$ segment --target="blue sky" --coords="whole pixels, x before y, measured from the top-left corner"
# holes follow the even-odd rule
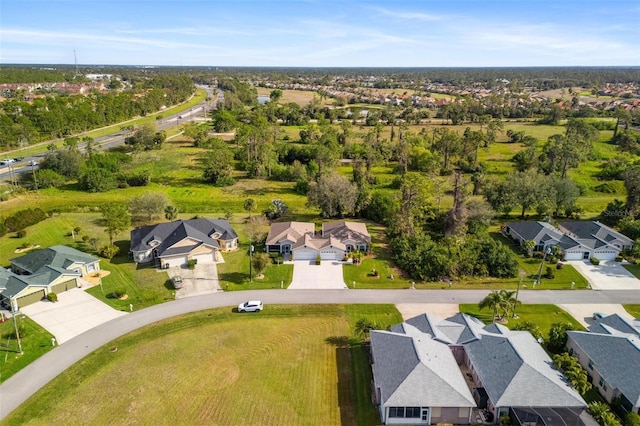
[[[0,0],[0,63],[74,63],[74,47],[80,64],[247,66],[362,67],[525,66],[599,66],[640,65],[640,0],[634,0],[505,0],[501,1],[423,0],[406,1],[314,0],[283,1],[263,0],[110,0]]]

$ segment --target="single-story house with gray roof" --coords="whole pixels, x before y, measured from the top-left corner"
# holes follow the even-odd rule
[[[483,422],[474,412],[467,422],[462,420],[463,406],[457,398],[463,394],[465,401],[471,391],[475,406],[489,411],[496,423],[503,413],[512,418],[544,412],[577,425],[592,425],[592,420],[585,412],[587,404],[557,369],[545,351],[528,331],[512,331],[502,325],[494,324],[485,326],[475,318],[460,313],[446,319],[440,319],[428,314],[423,314],[391,327],[391,332],[371,331],[371,342],[375,395],[383,422],[419,424],[434,421],[435,415],[429,418],[429,413],[445,414],[445,410],[425,410],[427,416],[407,421],[407,406],[412,417],[424,408],[445,406],[442,400],[430,400],[428,392],[420,387],[439,382],[428,374],[447,379],[447,385],[437,384],[443,395],[451,398],[448,407],[459,407],[459,419],[446,418],[448,423],[461,424]],[[416,366],[423,361],[429,372],[424,372]],[[419,373],[425,375],[421,382],[413,375]],[[403,413],[405,418],[391,418],[390,414],[397,415]],[[404,386],[408,384],[417,390],[412,393]],[[453,415],[453,411],[446,410],[447,416]],[[418,401],[418,395],[425,398]],[[444,347],[449,355],[444,355]]]
[[[60,293],[76,287],[80,286],[81,277],[96,272],[100,270],[99,259],[71,247],[59,245],[39,250],[34,250],[23,256],[11,260],[11,271],[0,267],[0,303],[9,309],[12,302],[15,309],[20,308],[41,300],[49,293]]]
[[[617,315],[610,315],[595,321],[589,328],[587,332],[577,331],[568,331],[567,348],[570,354],[576,357],[588,374],[595,389],[610,403],[619,397],[620,405],[627,410],[640,414],[640,320],[629,321]]]
[[[468,424],[472,423],[472,410],[476,404],[454,357],[447,345],[432,339],[430,335],[422,333],[410,325],[405,324],[407,334],[382,331],[371,331],[371,346],[374,400],[378,406],[382,422],[386,424],[437,424],[441,423]]]
[[[216,220],[208,219],[193,219],[189,220],[181,220],[136,228],[131,233],[131,242],[130,255],[135,263],[146,263],[154,261],[164,268],[186,265],[190,259],[200,263],[215,263],[218,259],[219,251],[230,251],[238,248],[238,236],[227,220],[221,219]]]
[[[516,241],[522,247],[525,240],[533,240],[536,244],[534,251],[543,251],[552,246],[560,247],[566,260],[587,260],[594,257],[600,260],[614,260],[622,251],[633,248],[633,240],[597,221],[583,221],[559,222],[557,228],[546,222],[536,221],[524,221],[522,222],[510,222],[503,225],[502,232]]]

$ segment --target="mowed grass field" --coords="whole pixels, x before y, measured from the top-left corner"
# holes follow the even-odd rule
[[[94,424],[165,424],[356,425],[378,424],[379,420],[369,397],[370,368],[360,346],[352,336],[355,321],[362,315],[386,325],[402,321],[394,306],[357,306],[321,305],[317,306],[267,306],[260,314],[237,314],[226,308],[199,312],[160,322],[118,339],[88,356],[55,379],[2,422],[7,425]]]

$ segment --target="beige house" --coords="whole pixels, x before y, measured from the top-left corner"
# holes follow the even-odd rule
[[[292,253],[294,260],[312,260],[318,257],[324,260],[342,260],[346,254],[352,251],[366,251],[370,250],[371,238],[364,223],[350,222],[335,222],[323,223],[321,232],[315,233],[315,224],[303,222],[283,222],[272,224],[265,243],[267,252]]]

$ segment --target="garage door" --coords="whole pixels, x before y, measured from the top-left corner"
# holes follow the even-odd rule
[[[76,281],[74,278],[73,280],[69,280],[55,285],[51,288],[52,292],[58,294],[60,293],[76,287]]]
[[[617,254],[617,252],[613,251],[603,251],[601,252],[596,252],[595,251],[594,256],[600,260],[615,260],[615,258]]]
[[[340,252],[336,250],[321,250],[320,255],[322,260],[341,260]]]
[[[192,256],[193,259],[197,261],[197,264],[210,263],[214,263],[215,261],[214,254],[212,253],[208,253],[206,254],[201,254]]]
[[[315,250],[309,249],[300,249],[302,250],[297,250],[293,252],[294,258],[294,260],[315,260],[317,253]]]
[[[566,256],[566,260],[582,260],[583,256],[583,252],[568,252],[564,255]]]
[[[17,299],[17,303],[19,308],[35,303],[39,301],[43,298],[45,297],[45,292],[44,290],[40,290],[36,292],[22,297],[21,297]]]
[[[179,256],[181,257],[166,258],[162,258],[161,261],[161,265],[164,269],[168,264],[168,267],[178,267],[187,264],[187,260],[186,256]]]

